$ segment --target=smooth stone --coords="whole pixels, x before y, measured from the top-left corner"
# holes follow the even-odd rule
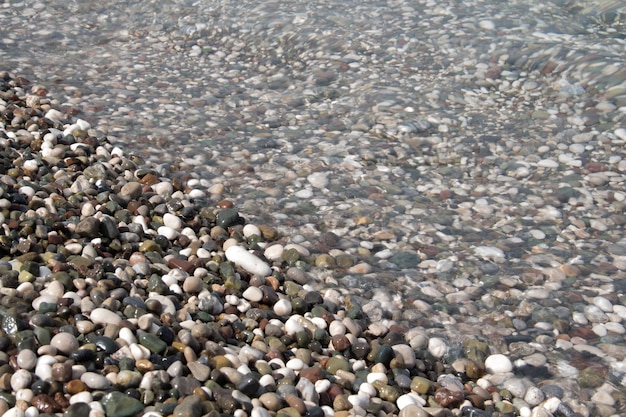
[[[80,380],[88,387],[92,389],[101,390],[110,387],[111,383],[106,377],[97,373],[93,372],[85,372],[80,376]]]
[[[251,302],[260,302],[263,298],[263,293],[261,289],[257,287],[251,287],[253,286],[249,287],[243,292],[242,296],[247,300]]]
[[[275,304],[273,309],[276,314],[281,317],[285,317],[290,315],[292,311],[292,305],[290,300],[286,299],[279,299]]]
[[[436,337],[434,337],[429,339],[428,344],[428,351],[436,358],[440,358],[444,356],[448,350],[448,346],[444,340]]]
[[[270,267],[263,261],[255,255],[251,253],[241,246],[235,245],[226,249],[225,254],[227,259],[250,273],[264,277],[270,275],[272,271]]]
[[[184,398],[174,409],[173,413],[173,417],[201,417],[203,413],[202,403],[201,398],[195,395],[191,395]]]
[[[426,417],[430,416],[430,414],[420,406],[413,404],[409,405],[408,405],[400,410],[398,417]]]
[[[509,359],[509,358],[504,355],[500,354],[493,354],[486,358],[485,363],[485,367],[488,372],[493,373],[505,373],[513,371],[513,365]]]
[[[78,349],[79,343],[75,336],[69,333],[64,332],[60,332],[51,338],[50,345],[56,348],[60,352],[67,355],[74,351]]]
[[[108,324],[117,326],[121,323],[122,319],[119,315],[112,311],[104,308],[99,308],[94,309],[90,314],[90,318],[94,324],[110,325]]]
[[[10,384],[13,391],[18,391],[25,388],[29,387],[32,381],[32,376],[31,372],[25,369],[20,369],[14,372],[10,377]],[[4,374],[7,375],[9,374]]]
[[[159,354],[163,353],[167,348],[167,344],[157,336],[149,333],[141,333],[138,338],[139,343],[143,346],[149,349],[151,352]]]
[[[37,354],[29,349],[24,349],[18,353],[17,358],[17,364],[20,368],[28,370],[32,370],[37,363]]]
[[[91,410],[91,408],[89,404],[85,402],[72,402],[69,406],[63,413],[63,417],[89,417]]]
[[[100,401],[106,413],[106,417],[130,417],[143,410],[144,406],[140,401],[128,395],[118,392],[109,392]]]

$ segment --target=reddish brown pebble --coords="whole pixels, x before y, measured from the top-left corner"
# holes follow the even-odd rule
[[[314,383],[320,380],[324,379],[324,371],[320,367],[314,366],[313,367],[302,369],[299,374],[300,378],[305,378]]]
[[[217,205],[220,208],[233,208],[234,206],[233,202],[225,199],[218,202]]]
[[[453,407],[459,405],[464,399],[464,394],[459,391],[453,391],[446,388],[441,387],[436,390],[435,395],[435,400],[444,407]]]
[[[176,268],[184,270],[186,272],[190,273],[192,272],[194,268],[194,264],[186,260],[174,258],[172,258],[168,260],[168,266],[173,269]]]
[[[77,379],[75,379],[67,382],[65,386],[65,390],[68,394],[73,395],[87,390],[87,386],[81,381]]]
[[[599,172],[603,172],[607,170],[607,168],[604,164],[597,162],[591,162],[584,165],[584,168],[590,172],[593,173]]]
[[[331,338],[333,346],[334,346],[335,350],[339,351],[343,351],[349,348],[350,348],[351,344],[348,338],[344,335],[336,335]]]
[[[54,399],[54,398],[46,394],[40,394],[33,397],[30,404],[37,408],[41,413],[51,414],[63,411],[61,407]]]
[[[441,190],[439,194],[439,198],[442,200],[446,200],[452,198],[453,194],[453,192],[452,191],[448,189],[443,189],[445,190]]]
[[[56,363],[52,365],[51,373],[53,381],[64,382],[71,380],[72,376],[72,364],[68,362],[62,363]]]

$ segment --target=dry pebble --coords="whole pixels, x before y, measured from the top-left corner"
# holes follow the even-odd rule
[[[5,415],[198,416],[208,410],[238,417],[282,415],[517,415],[610,416],[623,414],[624,374],[624,279],[626,248],[624,237],[624,140],[623,6],[602,0],[587,5],[519,2],[387,4],[280,4],[163,4],[109,5],[106,12],[71,4],[52,7],[13,2],[0,17],[3,33],[2,63],[29,76],[0,76],[0,243],[1,387],[0,410]],[[40,31],[42,20],[64,32]]]

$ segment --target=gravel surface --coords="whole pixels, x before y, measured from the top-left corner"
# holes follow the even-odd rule
[[[624,289],[626,285],[625,190],[626,92],[624,7],[619,1],[470,3],[441,4],[437,2],[210,2],[72,3],[60,2],[3,3],[0,15],[0,57],[3,67],[0,102],[2,251],[0,405],[8,416],[48,414],[199,417],[206,414],[247,416],[437,415],[608,416],[624,414],[626,361]]]

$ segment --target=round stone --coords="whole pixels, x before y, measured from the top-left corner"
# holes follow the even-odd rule
[[[79,343],[75,336],[69,333],[65,332],[60,332],[51,338],[50,345],[56,348],[60,352],[67,355],[73,352],[78,349]]]
[[[513,371],[513,365],[509,358],[504,355],[500,354],[493,354],[486,358],[485,362],[485,366],[486,370],[490,373],[505,373]]]
[[[290,300],[286,299],[279,299],[275,304],[273,309],[276,314],[281,317],[284,317],[290,315],[292,311],[292,305]]]
[[[37,363],[37,357],[36,353],[29,349],[24,349],[18,353],[17,358],[17,365],[21,368],[29,371],[33,369]]]

